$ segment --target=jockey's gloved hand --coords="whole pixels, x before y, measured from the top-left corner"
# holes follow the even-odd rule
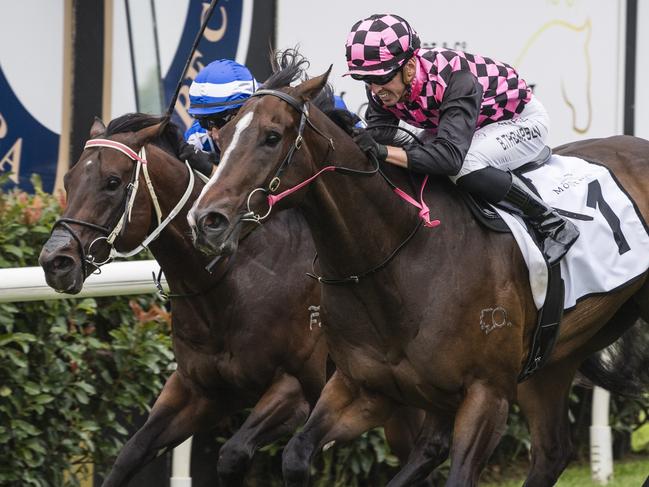
[[[356,129],[352,135],[354,142],[358,145],[360,149],[368,155],[372,155],[380,162],[385,162],[387,158],[388,154],[387,146],[376,142],[369,132],[369,131],[362,129]]]
[[[178,155],[179,159],[183,161],[187,160],[192,168],[200,172],[208,177],[210,176],[214,166],[217,162],[216,154],[203,151],[188,143],[185,143],[181,148]]]

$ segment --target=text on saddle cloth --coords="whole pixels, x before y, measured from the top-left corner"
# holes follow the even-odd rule
[[[561,275],[565,284],[564,309],[571,309],[578,300],[593,294],[611,291],[627,284],[649,268],[649,236],[646,225],[630,197],[617,182],[606,167],[575,157],[553,155],[549,163],[536,168],[521,175],[525,182],[538,193],[543,200],[573,222],[579,228],[580,236],[561,262]],[[525,225],[520,218],[495,207],[495,209],[509,226],[520,248],[528,267],[531,287],[537,309],[543,306],[547,284],[547,267],[540,251],[528,233]]]

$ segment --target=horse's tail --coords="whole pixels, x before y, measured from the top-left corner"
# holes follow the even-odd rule
[[[591,355],[584,361],[579,370],[592,384],[599,386],[616,395],[631,397],[636,397],[649,390],[649,324],[642,319],[638,319],[635,324],[626,331],[617,341],[601,352]]]

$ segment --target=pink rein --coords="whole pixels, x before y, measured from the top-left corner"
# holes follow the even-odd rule
[[[433,228],[441,224],[440,220],[430,220],[430,210],[424,200],[423,193],[428,180],[428,174],[424,178],[420,191],[420,201],[417,201],[398,187],[393,188],[395,193],[407,202],[420,209],[419,213],[419,217],[424,221],[424,225],[428,227]]]
[[[424,190],[428,180],[428,175],[426,175],[421,186],[419,201],[416,200],[396,186],[393,190],[397,195],[410,204],[420,209],[419,216],[423,221],[425,226],[431,228],[438,227],[441,223],[438,219],[430,220],[430,209],[426,204],[423,197]],[[337,170],[337,166],[326,166],[309,178],[295,186],[284,191],[276,195],[267,195],[267,201],[269,206],[269,210],[278,202],[290,195],[298,191],[310,183],[324,173]]]

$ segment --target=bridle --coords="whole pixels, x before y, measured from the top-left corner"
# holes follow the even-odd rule
[[[128,184],[125,196],[124,210],[112,230],[107,227],[77,219],[69,218],[58,218],[52,228],[52,232],[59,225],[69,232],[78,245],[83,268],[84,278],[89,275],[88,266],[93,266],[93,273],[116,257],[125,258],[133,256],[146,249],[151,242],[155,240],[186,204],[193,190],[195,181],[194,172],[186,160],[185,164],[189,173],[189,180],[187,188],[178,202],[163,221],[162,212],[149,174],[145,147],[141,148],[139,154],[123,143],[108,139],[92,139],[86,142],[84,149],[93,148],[109,148],[120,151],[136,163],[131,182]],[[126,252],[118,252],[113,244],[117,238],[125,229],[127,224],[131,219],[131,214],[139,186],[140,172],[142,173],[156,213],[157,221],[157,227],[133,250]],[[71,225],[77,225],[92,229],[103,235],[93,240],[85,250],[80,238]],[[108,257],[99,263],[92,253],[93,245],[104,240],[110,247]]]
[[[298,132],[285,157],[268,184],[267,188],[260,187],[255,189],[248,195],[247,202],[247,206],[248,212],[241,217],[241,221],[247,221],[256,223],[260,223],[270,215],[273,205],[279,200],[277,196],[272,195],[279,187],[281,183],[281,176],[292,160],[296,152],[302,147],[304,130],[307,125],[313,129],[316,133],[326,139],[330,150],[335,150],[333,138],[320,130],[310,121],[308,103],[300,101],[292,96],[277,90],[264,89],[256,91],[251,97],[260,97],[268,95],[277,97],[286,102],[300,114],[300,119],[298,125]],[[251,198],[256,192],[261,192],[267,195],[269,205],[268,210],[265,215],[260,215],[252,211],[250,207]]]
[[[260,187],[252,190],[247,198],[247,212],[241,217],[240,221],[253,222],[259,224],[269,216],[274,205],[279,201],[309,184],[322,174],[331,171],[347,174],[366,176],[380,174],[398,196],[419,209],[419,218],[417,224],[405,239],[381,263],[362,273],[342,278],[327,278],[311,273],[306,274],[324,284],[337,284],[358,283],[361,278],[372,274],[385,267],[414,236],[422,225],[433,228],[440,224],[439,220],[430,220],[429,209],[423,199],[423,192],[429,176],[425,177],[421,188],[419,202],[395,185],[384,173],[375,157],[370,157],[374,166],[371,170],[360,170],[331,165],[325,167],[304,181],[278,194],[272,194],[278,189],[281,182],[280,177],[291,161],[296,151],[300,150],[303,142],[303,133],[307,125],[329,142],[329,150],[335,150],[333,138],[325,134],[312,123],[309,117],[308,102],[302,102],[282,91],[266,89],[255,92],[251,97],[274,96],[283,100],[300,113],[297,136],[291,145],[285,157],[266,188]],[[263,216],[252,211],[250,205],[252,196],[257,192],[263,192],[267,197],[268,210]]]

